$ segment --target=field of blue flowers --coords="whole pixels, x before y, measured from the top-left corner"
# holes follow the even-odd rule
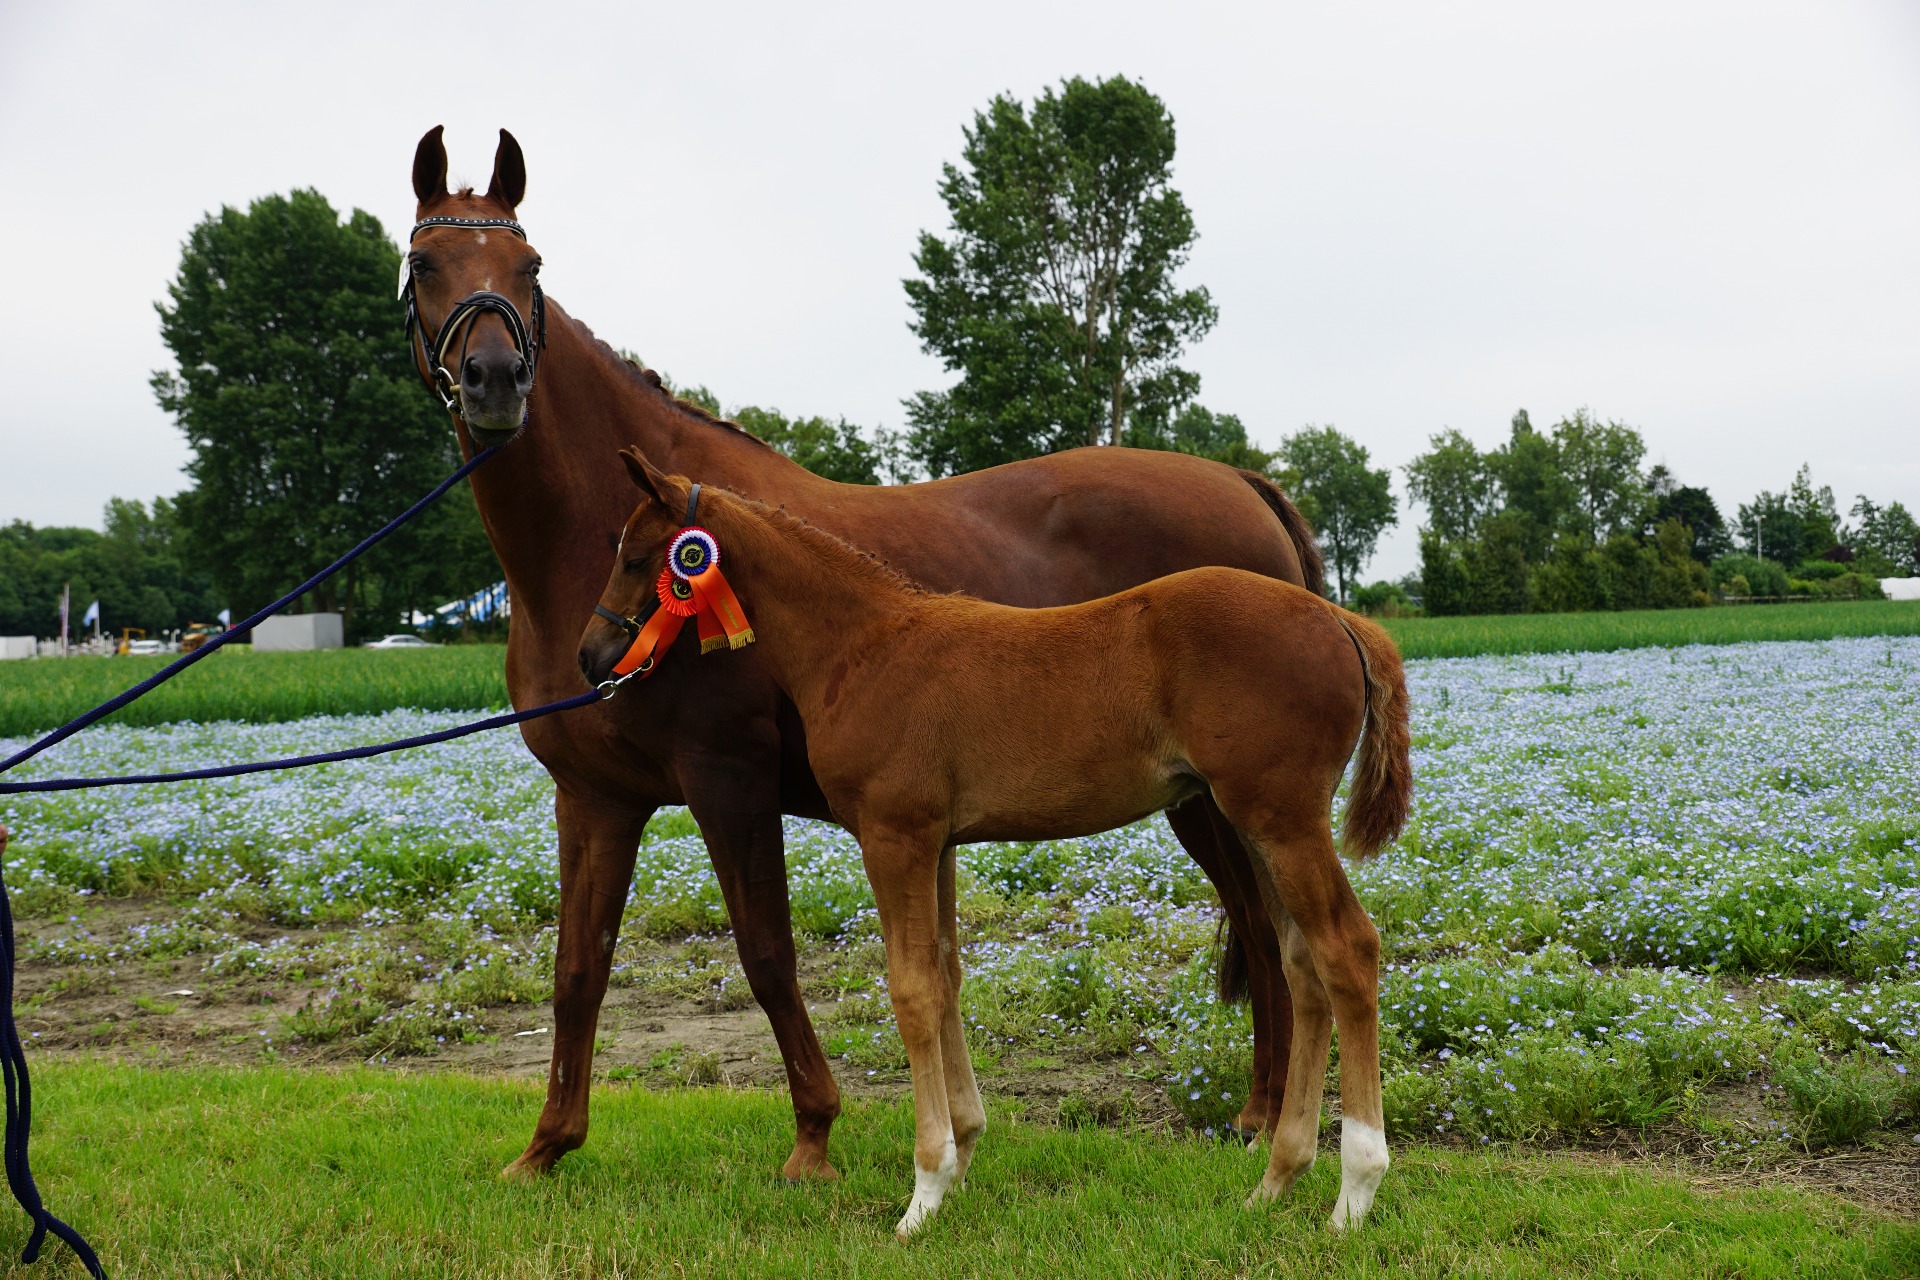
[[[1731,1154],[1920,1136],[1920,637],[1413,661],[1417,809],[1401,842],[1351,873],[1384,936],[1383,1036],[1390,1124],[1401,1138],[1574,1140],[1624,1130],[1676,1132]],[[272,1057],[430,1058],[501,1034],[502,1009],[536,1007],[550,995],[551,922],[557,899],[551,784],[510,731],[373,761],[216,782],[0,799],[0,819],[16,833],[4,874],[26,924],[21,993],[39,1043],[67,1047],[132,1046],[193,1009],[156,1001],[134,975],[191,975],[197,1003],[254,1001],[263,1025],[215,1037]],[[1207,885],[1158,818],[1099,838],[963,850],[961,906],[969,980],[964,1003],[985,1088],[1043,1067],[1121,1086],[1063,1098],[1064,1117],[1159,1114],[1202,1131],[1225,1123],[1243,1103],[1251,1043],[1246,1014],[1211,997],[1215,908]],[[846,1083],[899,1081],[905,1061],[890,1027],[876,924],[854,844],[833,826],[789,823],[790,876],[809,998]],[[749,1003],[704,850],[684,811],[657,816],[641,853],[613,983],[658,1007],[736,1011]],[[287,722],[94,729],[16,775],[132,772],[334,749],[456,723],[457,713],[396,712]],[[692,1053],[602,1063],[611,1075],[702,1079]]]

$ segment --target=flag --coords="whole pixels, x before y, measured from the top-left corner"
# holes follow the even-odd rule
[[[229,609],[223,607],[216,616],[218,620],[223,626],[231,627],[231,617]]]
[[[96,598],[89,606],[81,620],[81,626],[98,625],[100,618],[100,609],[99,602]]]

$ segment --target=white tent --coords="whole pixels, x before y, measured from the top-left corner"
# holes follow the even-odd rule
[[[1880,579],[1880,586],[1889,600],[1907,600],[1920,601],[1920,577]]]

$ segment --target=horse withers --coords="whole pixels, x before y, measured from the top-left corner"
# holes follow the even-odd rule
[[[1226,567],[1185,570],[1084,604],[1028,610],[926,591],[843,541],[781,511],[719,489],[696,490],[629,450],[621,455],[643,500],[625,525],[611,581],[580,643],[580,666],[592,680],[649,675],[661,661],[701,662],[684,648],[672,659],[657,618],[701,615],[702,650],[755,643],[763,666],[800,712],[811,766],[837,820],[858,838],[884,933],[889,991],[911,1066],[916,1118],[915,1193],[897,1229],[902,1238],[921,1228],[965,1170],[986,1124],[960,1019],[954,848],[975,841],[1058,839],[1105,831],[1207,793],[1252,857],[1294,997],[1291,1060],[1267,1169],[1253,1201],[1285,1194],[1313,1162],[1332,1029],[1341,1032],[1342,1186],[1331,1222],[1342,1228],[1362,1221],[1388,1164],[1379,1077],[1377,1011],[1378,934],[1348,882],[1333,839],[1330,806],[1356,745],[1360,755],[1343,828],[1347,853],[1364,857],[1399,833],[1411,798],[1407,692],[1398,653],[1382,629],[1294,585]],[[652,691],[643,682],[622,697],[643,702]]]

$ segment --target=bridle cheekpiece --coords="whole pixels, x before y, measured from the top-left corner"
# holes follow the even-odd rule
[[[445,364],[455,336],[470,332],[472,323],[483,313],[499,314],[518,353],[527,365],[530,378],[537,373],[538,356],[545,346],[546,330],[544,296],[537,277],[532,282],[531,336],[514,303],[502,294],[482,290],[470,294],[452,307],[437,335],[429,333],[419,311],[409,256],[403,253],[400,270],[399,293],[406,303],[406,330],[410,347],[417,340],[426,364],[428,382],[449,413],[459,417],[459,381]],[[499,228],[528,240],[524,227],[513,219],[434,216],[421,219],[411,229],[409,245],[423,230],[439,227],[456,227],[474,229]]]

